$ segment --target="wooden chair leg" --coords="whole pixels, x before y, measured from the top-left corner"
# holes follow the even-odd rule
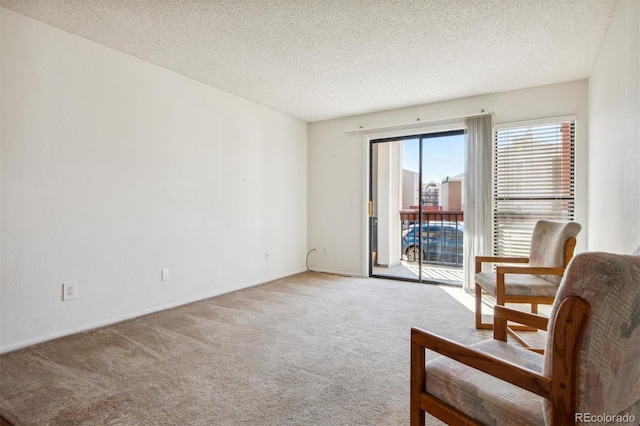
[[[422,393],[425,391],[426,387],[425,348],[413,342],[411,344],[410,384],[410,426],[425,426],[425,413],[421,407],[420,402]]]
[[[493,324],[485,323],[482,322],[482,289],[477,283],[475,286],[475,329],[493,329]]]
[[[531,303],[531,313],[536,314],[538,314],[538,304],[536,303]]]
[[[482,304],[481,299],[482,295],[482,291],[481,287],[477,284],[475,286],[475,327],[476,329],[480,329],[482,324],[482,315],[481,306]]]

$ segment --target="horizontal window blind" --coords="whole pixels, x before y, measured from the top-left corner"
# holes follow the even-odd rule
[[[493,232],[494,254],[502,256],[528,256],[532,231],[535,224],[539,219],[558,220],[574,220],[575,164],[575,121],[561,121],[529,126],[503,127],[494,130],[493,184]]]

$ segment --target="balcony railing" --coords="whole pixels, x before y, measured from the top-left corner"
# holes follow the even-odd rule
[[[462,267],[463,261],[463,242],[464,220],[463,211],[435,211],[428,207],[423,209],[421,216],[418,209],[400,210],[402,232],[401,247],[402,259],[411,262],[418,262],[422,257],[422,263],[458,267]],[[419,222],[423,226],[418,226]]]

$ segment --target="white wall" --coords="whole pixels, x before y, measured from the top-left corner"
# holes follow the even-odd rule
[[[307,223],[307,123],[5,10],[1,10],[1,103],[0,222],[2,267],[0,285],[0,351],[6,351],[45,339],[259,283],[304,270]],[[79,282],[78,300],[61,302],[62,282]],[[171,268],[171,281],[160,282],[161,268]]]
[[[3,307],[1,301],[4,297],[4,287],[2,283],[3,267],[3,261],[4,257],[1,252],[4,239],[3,230],[1,225],[2,221],[2,199],[1,195],[2,181],[2,172],[3,152],[2,154],[3,128],[2,114],[3,84],[2,72],[4,59],[3,50],[3,9],[0,7],[0,336],[2,336],[4,327],[2,319],[3,317]]]
[[[630,254],[640,243],[640,50],[640,9],[638,0],[621,0],[613,17],[588,82],[589,110],[589,249]]]
[[[587,218],[587,80],[582,80],[560,84],[462,99],[313,123],[309,124],[308,205],[308,248],[329,247],[329,255],[324,255],[317,250],[309,257],[309,264],[312,269],[351,275],[365,275],[365,208],[368,195],[366,191],[366,160],[368,153],[364,142],[370,133],[345,133],[358,129],[360,125],[365,129],[417,122],[418,117],[423,122],[481,113],[482,108],[488,112],[494,112],[494,123],[508,122],[574,114],[576,115],[576,175],[576,220],[584,225]],[[578,251],[586,250],[587,230],[583,229],[578,239]],[[408,131],[396,130],[377,131],[380,135],[390,136],[403,131],[404,134],[419,133],[420,128]]]
[[[402,148],[400,143],[377,144],[377,184],[375,189],[377,193],[375,211],[378,219],[377,234],[377,262],[379,266],[388,267],[399,265],[401,257],[400,248],[401,237],[400,233],[401,223],[398,212],[401,208],[402,174]]]
[[[402,209],[410,209],[410,207],[418,205],[419,201],[419,193],[420,189],[419,178],[419,173],[409,170],[403,169],[402,172]]]

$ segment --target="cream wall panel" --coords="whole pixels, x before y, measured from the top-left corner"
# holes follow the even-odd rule
[[[636,0],[621,0],[615,12],[589,79],[589,174],[588,178],[589,192],[589,251],[608,251],[630,254],[640,243],[640,32],[640,3]]]
[[[0,350],[5,351],[38,341],[260,283],[304,270],[306,249],[307,161],[307,123],[3,9],[1,28],[1,184],[0,230],[1,234]],[[78,282],[78,299],[61,302],[62,282]],[[170,281],[160,281],[162,267],[170,269]]]

